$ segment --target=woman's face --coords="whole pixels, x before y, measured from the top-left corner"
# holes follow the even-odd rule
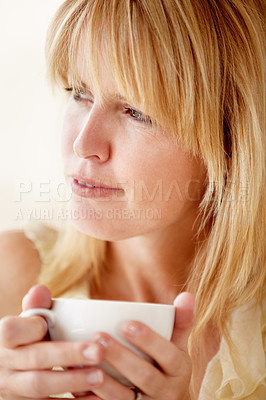
[[[83,84],[78,92],[73,92],[68,104],[64,124],[62,145],[65,175],[72,192],[70,208],[70,217],[77,228],[89,235],[106,240],[118,240],[157,232],[169,227],[178,229],[189,221],[196,219],[198,206],[202,197],[206,172],[202,162],[181,150],[170,135],[162,131],[153,129],[148,117],[142,114],[135,105],[129,104],[119,93],[107,62],[102,60],[100,71],[101,84],[104,89],[104,99],[98,99],[93,90],[93,81],[82,67],[82,60],[79,60],[79,74]]]

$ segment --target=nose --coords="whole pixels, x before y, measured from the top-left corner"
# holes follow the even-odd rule
[[[97,159],[98,161],[105,162],[109,159],[110,155],[110,138],[111,124],[107,122],[107,112],[104,112],[103,108],[94,104],[88,115],[84,119],[81,124],[81,129],[73,144],[73,149],[75,154],[80,158],[86,159],[93,158]]]

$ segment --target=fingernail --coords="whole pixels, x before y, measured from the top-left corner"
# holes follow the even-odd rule
[[[108,340],[105,338],[100,338],[96,341],[105,348],[107,348],[109,346],[110,342],[110,340]]]
[[[29,297],[29,296],[28,292],[23,298],[22,302],[22,306],[24,306],[27,301]]]
[[[46,318],[40,317],[39,316],[39,321],[43,326],[44,331],[46,332],[48,328],[48,324],[46,320],[44,319]]]
[[[99,351],[98,347],[95,343],[91,343],[83,350],[83,354],[86,359],[92,362],[97,362],[99,359]]]
[[[48,326],[47,321],[42,317],[38,315],[33,316],[29,317],[31,321],[35,321],[40,327],[42,324],[42,327],[45,333],[46,331],[47,333]]]
[[[193,308],[195,303],[195,299],[194,298],[190,293],[186,292],[182,292],[175,298],[174,302],[174,306],[178,308]]]
[[[103,374],[101,370],[92,370],[88,373],[87,378],[87,382],[91,385],[97,385],[103,382]]]
[[[37,285],[33,285],[35,286],[32,286],[29,290],[27,294],[28,295],[32,294],[32,292],[34,292]]]
[[[106,348],[111,344],[112,340],[111,338],[106,336],[102,336],[102,334],[99,334],[97,333],[91,337],[91,341],[92,340],[98,343],[103,347]]]
[[[180,295],[178,295],[176,299],[174,301],[174,306],[178,308],[183,308],[184,305],[186,305],[186,298],[185,300],[184,296]]]
[[[133,322],[129,322],[126,326],[126,330],[129,335],[133,337],[139,335],[144,332],[144,328],[142,324],[139,323],[134,321],[135,322],[131,321]]]

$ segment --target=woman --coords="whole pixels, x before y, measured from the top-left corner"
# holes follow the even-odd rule
[[[22,296],[37,282],[48,286],[53,296],[59,296],[167,303],[176,305],[176,324],[171,342],[165,341],[141,323],[130,321],[122,328],[126,338],[155,360],[155,366],[140,359],[103,333],[89,343],[61,343],[42,342],[48,327],[42,318],[4,317],[1,322],[0,392],[3,399],[46,398],[53,393],[70,392],[85,399],[121,400],[238,399],[264,399],[266,394],[265,340],[265,138],[262,133],[264,104],[263,29],[264,6],[261,0],[228,1],[128,0],[67,0],[61,6],[50,27],[47,42],[47,55],[51,80],[70,94],[64,125],[62,145],[66,181],[73,191],[67,212],[70,223],[59,233],[47,227],[30,227],[23,233],[3,234],[1,240],[1,256],[5,267],[1,272],[1,288],[5,302],[1,307],[1,316],[19,314]],[[51,294],[45,286],[34,286],[23,300],[23,308],[51,306]],[[96,366],[102,360],[109,362],[135,384],[134,390],[115,381]],[[50,371],[55,364],[67,368],[64,372]],[[84,368],[70,368],[79,365]]]

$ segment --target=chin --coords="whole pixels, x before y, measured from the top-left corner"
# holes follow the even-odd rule
[[[166,225],[166,219],[162,217],[162,213],[158,214],[152,209],[144,209],[144,211],[136,209],[130,209],[119,207],[118,204],[114,208],[110,207],[103,203],[102,208],[90,207],[80,203],[72,202],[69,217],[77,230],[91,237],[102,240],[109,241],[117,241],[132,238],[138,236],[146,235],[155,231],[162,229],[162,225]]]
[[[107,241],[117,241],[125,239],[135,236],[134,233],[130,234],[128,230],[122,229],[118,226],[114,227],[110,223],[109,225],[103,221],[95,223],[95,221],[74,220],[72,222],[75,228],[79,231],[91,237],[102,240]]]
[[[147,235],[159,230],[162,227],[153,223],[149,224],[145,221],[141,220],[137,221],[117,220],[113,220],[113,221],[104,218],[100,219],[76,219],[72,220],[72,223],[77,230],[91,237],[102,240],[111,242],[123,240],[128,239],[139,236]]]

